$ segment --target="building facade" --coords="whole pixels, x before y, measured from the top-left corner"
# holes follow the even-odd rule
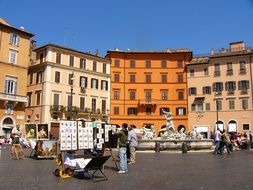
[[[53,44],[48,44],[34,50],[37,58],[29,68],[28,75],[28,90],[27,94],[28,100],[28,105],[26,109],[26,121],[30,123],[42,123],[55,124],[59,123],[59,120],[71,119],[86,120],[97,120],[105,122],[109,122],[110,96],[110,61],[97,55],[90,54]]]
[[[186,66],[190,61],[192,57],[192,52],[187,49],[168,50],[160,51],[121,51],[117,49],[112,51],[107,51],[107,56],[111,61],[111,123],[119,125],[126,123],[130,125],[134,125],[138,128],[149,126],[153,126],[158,132],[165,123],[166,125],[166,120],[161,109],[172,112],[175,131],[183,127],[187,129],[187,99],[186,70]]]
[[[12,26],[2,19],[0,17],[0,82],[0,136],[7,138],[10,138],[10,134],[12,129],[15,125],[20,125],[21,129],[24,129],[25,117],[25,108],[27,101],[26,95],[27,91],[26,84],[27,86],[27,76],[28,66],[30,62],[30,54],[31,38],[34,35],[25,31],[24,27],[16,28]]]
[[[210,56],[194,58],[187,67],[188,97],[189,117],[188,115],[189,127],[196,127],[198,131],[202,132],[206,135],[208,135],[210,131],[214,132],[217,128],[231,132],[237,132],[242,133],[250,131],[252,132],[253,122],[253,110],[252,99],[253,95],[252,80],[252,73],[253,50],[245,47],[243,41],[230,43],[230,48],[226,49],[224,48],[218,51],[212,51]]]

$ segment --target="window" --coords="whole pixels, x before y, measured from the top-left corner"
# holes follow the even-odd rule
[[[129,92],[130,98],[130,100],[135,100],[136,98],[136,92],[135,91],[131,91]]]
[[[167,75],[166,74],[162,74],[161,77],[161,82],[163,83],[167,83]]]
[[[80,110],[85,110],[85,97],[80,97]]]
[[[102,114],[106,114],[106,100],[102,100]]]
[[[61,62],[61,53],[56,53],[56,63],[60,64]]]
[[[219,92],[223,91],[223,83],[221,82],[215,82],[217,83],[213,83],[213,92]]]
[[[152,111],[151,107],[146,107],[146,115],[151,115]]]
[[[241,61],[239,62],[240,66],[240,69],[241,71],[244,70],[242,71],[246,70],[246,66],[245,61]]]
[[[184,98],[184,92],[182,91],[178,91],[178,100],[183,100]]]
[[[32,101],[32,92],[28,92],[27,95],[27,107],[31,107],[32,103],[31,105]]]
[[[130,68],[135,68],[135,60],[130,60]]]
[[[120,60],[115,60],[114,63],[115,67],[120,67]]]
[[[248,124],[243,124],[243,130],[245,131],[249,131],[250,129],[250,125]]]
[[[81,76],[80,76],[80,84],[79,84],[81,88],[87,88],[87,82],[88,84],[87,77]]]
[[[241,80],[243,81],[238,81],[238,86],[239,90],[245,90],[249,89],[249,81],[247,80]]]
[[[130,76],[130,83],[135,83],[135,76],[136,75],[132,74]]]
[[[196,87],[190,87],[188,91],[189,93],[189,95],[196,95],[197,94],[197,90]]]
[[[137,115],[137,108],[128,108],[128,115]]]
[[[183,61],[182,60],[178,60],[177,62],[177,66],[178,68],[182,68],[183,66]]]
[[[10,33],[10,44],[13,45],[18,46],[19,44],[20,39],[19,35],[12,33]]]
[[[69,59],[69,66],[74,67],[74,56],[70,56]]]
[[[108,90],[108,81],[102,80],[101,83],[101,90]]]
[[[167,61],[166,60],[162,60],[161,63],[161,68],[165,69],[166,67],[167,69]]]
[[[91,88],[94,89],[98,89],[98,79],[96,79],[92,78],[91,81]]]
[[[204,68],[204,75],[207,76],[209,75],[209,69],[208,68]]]
[[[72,111],[71,110],[73,107],[72,108],[73,104],[72,106],[73,102],[73,98],[72,100],[73,97],[70,95],[68,95],[67,100],[67,107],[68,105],[67,109],[68,111]]]
[[[43,73],[44,72],[41,71],[37,72],[36,77],[36,84],[44,82],[43,81]]]
[[[73,85],[74,83],[74,75],[75,74],[71,73],[70,72],[69,76],[68,80],[69,78],[68,83],[69,85]]]
[[[248,99],[242,99],[242,108],[243,110],[247,110],[248,108]]]
[[[107,70],[107,64],[105,63],[103,63],[103,70],[102,68],[103,72],[104,73],[106,74]]]
[[[178,107],[180,108],[176,108],[176,115],[186,115],[186,108],[182,107]]]
[[[7,114],[8,115],[13,114],[13,105],[11,104],[6,104],[5,109],[5,114]]]
[[[167,100],[168,98],[168,92],[166,91],[161,91],[161,96],[162,100]]]
[[[211,87],[209,86],[205,86],[202,88],[203,94],[211,94]]]
[[[230,111],[231,110],[235,109],[235,100],[234,99],[230,99],[228,100],[229,106]]]
[[[29,84],[33,84],[33,73],[32,73],[30,74],[29,75]]]
[[[222,101],[220,100],[216,100],[216,110],[222,110]]]
[[[13,50],[9,50],[9,63],[13,64],[17,64],[17,61],[18,51]]]
[[[194,76],[195,75],[194,70],[195,69],[190,69],[190,76]]]
[[[43,57],[44,57],[43,53],[40,53],[40,63],[43,63]]]
[[[114,74],[114,82],[119,82],[120,80],[120,75],[118,74]]]
[[[56,83],[60,83],[60,72],[59,71],[55,71],[55,81]]]
[[[80,58],[80,69],[84,69],[85,71],[86,67],[86,59],[82,58]]]
[[[151,91],[147,91],[146,93],[145,91],[145,99],[148,103],[149,102],[152,100],[152,92]]]
[[[17,78],[11,77],[6,77],[5,80],[5,84],[4,93],[7,94],[11,94],[16,95],[17,93]]]
[[[151,75],[150,74],[146,74],[146,83],[151,83]]]
[[[58,106],[59,104],[59,99],[60,95],[58,93],[54,93],[53,96],[53,105],[54,105]]]
[[[96,110],[96,99],[92,98],[92,111],[95,112]]]
[[[97,71],[97,62],[95,61],[93,61],[93,71]]]
[[[36,105],[40,105],[41,103],[41,92],[36,92]]]
[[[178,81],[179,83],[183,83],[183,75],[182,74],[178,74]]]
[[[214,64],[214,76],[220,76],[220,65],[221,64],[218,63]]]
[[[114,91],[114,100],[119,100],[120,98],[120,91]]]
[[[151,60],[146,60],[146,68],[151,68]]]
[[[114,107],[114,113],[115,115],[119,115],[119,107]]]
[[[236,82],[234,81],[229,81],[225,83],[225,87],[226,91],[232,91],[236,90]]]

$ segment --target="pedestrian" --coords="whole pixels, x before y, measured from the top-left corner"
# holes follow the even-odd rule
[[[127,164],[135,164],[136,150],[137,145],[138,147],[138,141],[136,133],[133,128],[133,126],[129,126],[128,129],[129,133],[128,131],[128,142],[130,149],[130,162]]]
[[[221,152],[220,144],[221,140],[221,133],[219,128],[217,128],[217,130],[215,132],[214,137],[215,143],[215,147],[214,154],[220,154]]]
[[[11,133],[12,141],[12,154],[15,154],[15,146],[13,145],[19,144],[19,139],[21,136],[20,126],[18,125],[16,126],[14,126]]]
[[[123,125],[122,123],[122,129],[116,134],[118,134],[119,142],[118,140],[119,146],[119,154],[120,170],[116,173],[123,174],[127,172],[127,146],[128,132],[127,130],[128,126],[125,122]]]

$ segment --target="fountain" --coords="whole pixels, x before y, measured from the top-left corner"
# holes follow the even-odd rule
[[[164,150],[182,150],[183,143],[186,143],[190,150],[201,150],[206,149],[206,150],[210,149],[211,150],[213,144],[213,140],[209,139],[204,139],[202,135],[197,131],[196,127],[193,127],[192,131],[190,133],[186,134],[185,132],[185,128],[181,128],[178,132],[176,131],[175,131],[173,122],[172,113],[164,110],[162,110],[164,115],[166,119],[166,123],[159,132],[159,134],[157,138],[157,133],[154,127],[154,126],[143,127],[140,131],[140,135],[139,144],[137,148],[137,150],[153,150],[157,151]]]

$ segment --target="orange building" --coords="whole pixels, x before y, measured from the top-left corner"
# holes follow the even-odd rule
[[[27,90],[27,76],[28,66],[30,63],[31,43],[31,39],[34,35],[32,33],[25,31],[24,27],[17,28],[12,26],[4,20],[0,18],[0,83],[0,137],[9,138],[11,131],[14,126],[19,125],[22,131],[24,129],[25,117],[25,108],[27,101],[27,96],[26,98]]]
[[[121,51],[117,49],[116,50],[107,52],[107,57],[111,59],[111,123],[121,125],[126,122],[129,125],[134,125],[139,128],[149,125],[154,126],[156,130],[160,130],[162,126],[166,124],[166,120],[161,109],[172,112],[174,126],[176,130],[180,129],[181,127],[188,128],[187,123],[187,100],[186,65],[192,60],[192,52],[187,49],[164,50],[160,51]]]

